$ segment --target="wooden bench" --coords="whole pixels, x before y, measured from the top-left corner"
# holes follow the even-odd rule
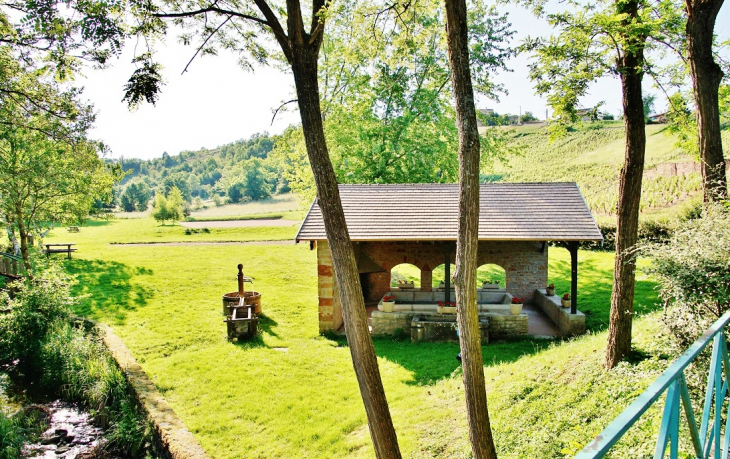
[[[46,247],[45,252],[48,257],[53,253],[68,253],[68,259],[71,259],[71,253],[77,251],[77,249],[71,247],[76,244],[72,243],[55,243],[51,244],[45,244]]]
[[[67,229],[68,232],[72,232],[76,233],[81,231],[80,230],[78,226],[69,226]]]

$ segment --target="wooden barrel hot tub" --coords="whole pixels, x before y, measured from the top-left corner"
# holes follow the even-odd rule
[[[239,305],[240,297],[238,292],[232,292],[223,295],[222,299],[223,303],[223,314],[227,316],[231,315],[234,306]],[[253,291],[243,291],[244,299],[244,304],[249,305],[254,305],[254,314],[261,314],[262,307],[261,306],[261,293]]]

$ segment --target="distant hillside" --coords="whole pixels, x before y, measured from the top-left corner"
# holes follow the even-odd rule
[[[584,124],[575,128],[565,137],[551,142],[544,126],[523,126],[509,129],[509,149],[520,154],[510,154],[505,162],[496,161],[492,174],[482,176],[485,181],[573,181],[577,182],[590,208],[597,214],[610,215],[614,212],[618,195],[618,181],[624,155],[624,131],[622,122],[599,122]],[[697,165],[693,165],[694,158],[688,156],[675,146],[676,138],[665,133],[665,125],[648,125],[647,130],[647,148],[641,207],[644,212],[659,212],[683,202],[701,192],[701,179]],[[723,137],[726,152],[730,144],[730,130],[724,130]]]
[[[151,160],[129,159],[124,158],[119,161],[122,167],[129,174],[122,180],[116,194],[124,198],[125,193],[136,196],[119,200],[123,207],[136,207],[123,209],[128,211],[145,209],[150,194],[162,190],[166,192],[173,186],[179,187],[186,202],[197,202],[212,199],[218,203],[225,199],[234,203],[263,199],[273,194],[289,191],[288,184],[275,163],[269,157],[277,138],[264,133],[210,150],[186,151],[174,156],[163,153],[163,157]]]

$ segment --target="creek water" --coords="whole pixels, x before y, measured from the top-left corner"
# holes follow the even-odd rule
[[[31,395],[5,373],[0,372],[0,405],[8,415],[13,415],[23,409],[34,409],[47,414],[49,425],[40,438],[37,443],[28,444],[23,447],[22,458],[54,458],[77,459],[97,457],[94,453],[98,446],[104,442],[104,431],[93,424],[93,420],[89,413],[76,404],[58,400],[54,400],[35,394]]]

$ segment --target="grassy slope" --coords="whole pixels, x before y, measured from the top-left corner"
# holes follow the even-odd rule
[[[183,420],[214,458],[263,457],[373,457],[366,422],[346,343],[317,335],[316,256],[306,245],[286,246],[127,247],[110,245],[106,242],[128,238],[131,230],[124,221],[86,227],[76,236],[58,228],[49,240],[57,241],[78,238],[80,252],[65,265],[80,277],[76,292],[89,295],[79,312],[112,325]],[[530,340],[489,344],[483,348],[491,412],[501,457],[561,457],[586,442],[657,374],[666,361],[650,358],[608,373],[601,370],[611,282],[612,254],[596,252],[580,253],[580,305],[594,334],[564,343]],[[407,341],[376,339],[383,380],[405,457],[467,457],[468,447],[461,380],[455,357],[459,346],[449,343],[414,345]],[[257,290],[263,293],[264,314],[261,339],[253,343],[237,344],[227,342],[220,312],[221,294],[235,289],[235,265],[244,262],[245,273],[254,277]],[[566,250],[550,249],[550,278],[561,292],[568,288],[569,261]],[[652,319],[639,318],[636,322],[637,345],[651,355],[659,355],[656,346],[650,347],[658,327]],[[647,312],[655,301],[651,282],[640,277],[637,293],[638,312]],[[251,229],[240,229],[240,237],[248,239]],[[627,452],[637,449],[635,438]]]
[[[508,162],[495,162],[491,176],[491,180],[516,181],[576,181],[593,213],[611,214],[615,208],[618,194],[618,177],[624,154],[624,132],[620,121],[579,125],[565,137],[551,142],[546,129],[533,126],[519,127],[510,131],[512,149],[522,153],[508,157]],[[681,203],[700,191],[701,183],[699,173],[694,173],[686,176],[645,179],[642,188],[642,210],[646,212],[657,212]],[[693,160],[674,147],[675,137],[664,134],[665,125],[648,125],[647,133],[646,170],[664,162],[679,162]],[[730,145],[730,129],[723,132],[723,141]],[[535,167],[536,163],[543,167]]]

